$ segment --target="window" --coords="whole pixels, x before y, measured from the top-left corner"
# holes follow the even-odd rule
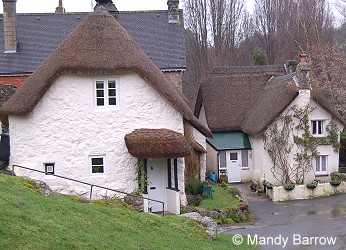
[[[91,173],[94,174],[104,174],[105,172],[105,157],[103,156],[92,156],[90,157],[91,169]]]
[[[44,163],[45,170],[45,174],[47,175],[51,175],[54,174],[54,169],[55,163]]]
[[[250,167],[248,165],[248,150],[243,150],[241,151],[242,153],[242,168],[246,168]]]
[[[95,80],[95,106],[98,107],[116,107],[118,104],[118,80],[116,79],[107,79],[103,80],[99,79],[101,80]]]
[[[315,160],[316,160],[316,166],[315,171],[316,175],[327,174],[327,156],[323,155],[319,155],[321,156],[317,156]]]
[[[311,134],[314,135],[319,136],[324,135],[324,131],[325,129],[324,127],[325,121],[321,120],[312,120],[311,123]]]
[[[234,161],[238,160],[238,154],[236,153],[230,153],[230,160],[236,160]]]

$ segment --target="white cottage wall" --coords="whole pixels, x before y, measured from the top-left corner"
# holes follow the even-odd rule
[[[255,169],[259,171],[254,171],[254,179],[261,180],[265,174],[265,179],[270,182],[275,184],[279,184],[279,181],[275,179],[270,170],[272,168],[273,164],[271,159],[266,151],[261,149],[264,147],[262,138],[258,135],[252,137],[253,153],[254,155]],[[332,116],[329,112],[310,98],[310,90],[300,90],[299,94],[295,100],[289,105],[283,113],[284,114],[294,106],[303,107],[309,105],[315,109],[311,112],[309,116],[310,120],[325,120],[327,125],[331,122]],[[338,171],[339,159],[339,153],[334,151],[333,145],[321,145],[316,148],[321,155],[328,155],[328,174],[325,176],[315,176],[314,170],[309,173],[304,181],[307,183],[317,178],[323,181],[329,180],[329,174],[334,171]],[[290,164],[294,164],[294,155],[298,148],[293,147],[292,152],[289,159]],[[343,127],[340,122],[336,121],[339,130],[342,131]],[[261,164],[263,169],[262,176],[259,168]],[[313,161],[313,167],[315,167],[315,161]],[[293,138],[291,138],[291,142],[293,145]],[[294,131],[295,135],[300,135],[295,132]],[[281,126],[280,122],[278,125]]]
[[[137,128],[167,128],[183,134],[183,116],[171,106],[145,81],[136,73],[111,76],[95,76],[63,75],[58,78],[29,115],[23,117],[9,116],[11,139],[11,163],[20,165],[44,171],[44,162],[55,162],[55,174],[89,182],[115,189],[131,192],[136,188],[135,177],[135,164],[137,160],[129,154],[123,137]],[[94,92],[93,79],[101,79],[104,78],[119,78],[119,106],[115,109],[108,108],[102,109],[94,107]],[[16,169],[16,173],[39,179],[45,179],[49,185],[55,186],[58,190],[80,195],[88,193],[90,188],[86,186],[44,175]],[[89,160],[89,155],[105,155],[105,174],[92,175]],[[184,162],[181,158],[178,162],[179,179],[183,184],[184,176]],[[98,194],[107,195],[104,190]],[[184,194],[183,187],[180,194]]]

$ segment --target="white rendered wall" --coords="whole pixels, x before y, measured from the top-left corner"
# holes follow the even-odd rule
[[[167,128],[183,134],[183,120],[182,115],[168,104],[154,89],[135,73],[112,76],[94,76],[64,75],[58,78],[30,114],[24,117],[9,116],[11,139],[11,163],[20,165],[44,171],[43,162],[55,162],[55,174],[85,181],[115,189],[131,192],[136,188],[134,163],[138,160],[129,154],[123,137],[137,128]],[[93,79],[111,78],[112,77],[119,78],[119,109],[94,109],[94,92]],[[87,194],[91,188],[86,186],[44,175],[21,171],[16,168],[16,173],[24,174],[33,178],[42,179],[60,191],[70,192],[74,191],[78,195]],[[105,155],[105,175],[91,175],[88,155]],[[183,181],[184,161],[178,160],[179,179]],[[106,195],[105,191],[98,190],[100,194]],[[184,195],[183,187],[180,193]],[[107,195],[111,195],[108,191]]]
[[[265,176],[266,180],[274,184],[280,184],[273,176],[270,170],[273,165],[272,161],[268,154],[264,149],[264,146],[262,138],[259,134],[255,136],[251,137],[252,139],[254,162],[255,166],[254,169],[256,169],[253,174],[253,178],[257,180],[261,180]],[[310,90],[300,90],[300,94],[289,106],[283,113],[285,113],[294,106],[301,107],[308,105],[315,108],[311,113],[309,117],[311,121],[312,120],[318,119],[326,121],[327,126],[332,119],[332,115],[317,103],[310,99]],[[306,176],[305,183],[310,182],[315,179],[319,179],[324,181],[330,179],[329,174],[334,171],[338,171],[339,159],[339,153],[334,151],[333,145],[321,145],[316,148],[321,155],[328,155],[328,176],[316,176],[313,170]],[[293,147],[290,155],[289,160],[290,164],[294,164],[294,155],[297,151],[297,147]],[[338,127],[341,132],[343,127],[337,120],[336,122]],[[301,135],[296,132],[293,133],[296,135]],[[313,161],[313,167],[315,167],[315,161]],[[293,143],[293,136],[291,139],[291,143]],[[263,171],[259,170],[263,168]],[[297,120],[296,123],[297,126]]]

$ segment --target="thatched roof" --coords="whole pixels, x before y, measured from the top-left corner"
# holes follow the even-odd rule
[[[26,81],[18,91],[4,105],[1,111],[9,115],[22,116],[28,115],[59,76],[64,73],[87,74],[116,74],[128,72],[136,72],[154,88],[173,107],[183,115],[184,119],[190,123],[206,136],[211,136],[209,129],[200,124],[187,104],[177,90],[168,80],[160,70],[137,44],[133,40],[123,27],[101,6],[97,11],[88,16],[34,72]]]
[[[214,70],[206,80],[201,83],[201,91],[202,95],[199,95],[196,106],[196,110],[204,103],[208,125],[213,132],[236,131],[241,131],[249,109],[252,108],[259,94],[268,80],[275,74],[278,75],[283,74],[283,66],[281,71],[275,71],[270,66],[266,72],[266,67],[253,67],[253,72],[249,71],[249,67],[244,67],[244,71],[241,71],[242,67],[232,67],[229,69],[222,67]]]
[[[248,134],[253,134],[258,133],[264,130],[286,109],[299,94],[299,89],[293,81],[289,81],[287,82],[266,84],[264,88],[260,91],[256,100],[256,101],[248,112],[246,119],[242,126],[242,131]]]
[[[202,83],[199,96],[199,101],[196,106],[195,112],[199,110],[202,102],[204,103],[207,119],[210,129],[214,132],[219,132],[242,131],[248,134],[253,134],[261,132],[267,128],[293,101],[299,94],[299,90],[294,73],[283,75],[278,74],[274,77],[270,77],[273,72],[268,71],[267,74],[264,69],[254,69],[252,73],[247,66],[243,73],[238,72],[242,69],[238,67],[238,71],[230,70],[217,71],[218,73],[211,74],[206,81]],[[322,93],[312,90],[310,97],[327,110],[342,123],[346,125],[345,121],[328,100]]]
[[[191,150],[189,145],[187,141],[183,135],[177,132],[167,129],[137,129],[130,133],[125,136],[125,142],[129,152],[134,157],[142,159],[155,158],[176,158],[189,156],[191,154]]]

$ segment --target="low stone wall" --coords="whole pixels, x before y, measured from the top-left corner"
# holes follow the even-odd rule
[[[274,201],[298,200],[301,199],[309,199],[319,197],[328,196],[339,193],[346,193],[346,182],[344,181],[338,186],[333,186],[329,183],[319,183],[316,188],[312,189],[307,188],[306,185],[297,185],[293,190],[289,191],[285,190],[283,186],[275,187],[266,190],[266,194]]]

